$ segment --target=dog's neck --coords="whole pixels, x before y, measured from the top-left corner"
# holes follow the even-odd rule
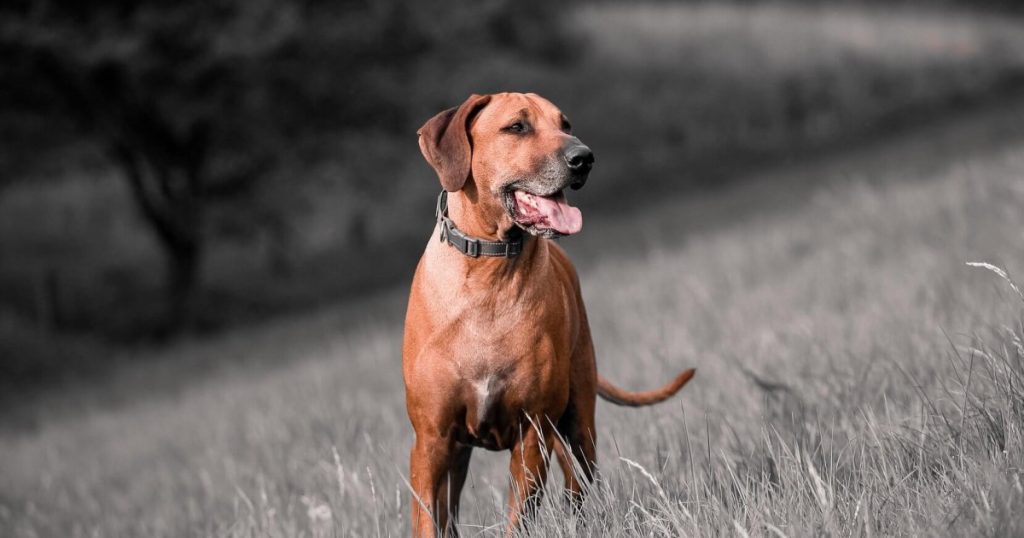
[[[521,230],[513,227],[507,230],[499,225],[485,227],[489,233],[497,235],[498,239],[487,237],[475,236],[460,228],[451,217],[448,206],[448,192],[443,191],[439,194],[435,214],[439,230],[439,239],[442,243],[446,243],[462,254],[470,258],[514,258],[519,256],[523,249],[525,238]],[[465,211],[460,212],[464,215],[472,214],[477,215],[481,214],[481,208],[459,204]],[[478,224],[481,219],[474,219]],[[468,198],[462,198],[464,203]]]
[[[515,238],[521,231],[501,208],[488,207],[480,202],[479,196],[475,190],[471,192],[467,190],[447,194],[447,202],[448,216],[457,227],[465,234],[481,239],[492,241],[507,241]],[[523,234],[524,242],[529,234]]]
[[[463,234],[488,241],[506,241],[513,238],[515,234],[522,233],[521,246],[516,256],[484,256],[472,257],[447,242],[443,235],[438,242],[438,234],[443,233],[440,218],[433,239],[428,247],[444,264],[455,264],[450,270],[440,272],[479,282],[472,289],[493,289],[526,277],[534,272],[535,265],[546,258],[547,250],[546,240],[535,237],[519,230],[509,217],[508,223],[502,223],[500,218],[486,218],[486,211],[470,197],[461,192],[447,193],[447,212],[450,220]]]

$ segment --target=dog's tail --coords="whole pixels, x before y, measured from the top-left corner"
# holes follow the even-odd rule
[[[664,401],[679,391],[695,374],[695,369],[691,368],[684,371],[678,375],[669,383],[657,389],[640,392],[630,392],[617,387],[600,375],[598,375],[598,394],[602,399],[618,405],[635,407],[651,405]]]

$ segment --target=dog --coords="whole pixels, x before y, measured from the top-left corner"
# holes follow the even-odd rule
[[[584,187],[594,162],[593,152],[573,134],[568,119],[551,102],[533,93],[472,94],[463,104],[435,115],[418,130],[420,151],[436,172],[443,188],[436,209],[437,225],[416,269],[411,288],[403,338],[403,371],[408,415],[416,435],[410,458],[413,537],[454,534],[460,499],[473,447],[511,451],[508,532],[512,532],[532,512],[543,491],[551,449],[555,450],[572,503],[582,503],[583,481],[593,481],[597,467],[595,417],[596,395],[618,405],[643,406],[663,401],[679,391],[696,373],[690,368],[661,388],[646,392],[627,392],[597,374],[593,344],[577,275],[565,252],[551,239],[581,231],[582,212],[568,203],[564,190]]]

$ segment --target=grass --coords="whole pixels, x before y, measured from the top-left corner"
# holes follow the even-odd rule
[[[757,172],[731,187],[700,196],[664,197],[638,212],[591,219],[582,235],[564,241],[579,266],[602,373],[629,388],[651,387],[684,367],[697,366],[698,376],[675,401],[651,408],[629,409],[598,405],[599,455],[603,474],[579,518],[567,512],[554,494],[543,505],[534,528],[543,536],[733,535],[738,536],[1004,536],[1021,534],[1024,402],[1024,302],[1001,277],[965,262],[987,262],[1013,273],[1023,271],[1024,189],[1024,105],[1017,103],[978,117],[806,164]],[[103,383],[75,387],[35,402],[0,430],[0,534],[7,536],[400,536],[408,533],[407,452],[411,442],[401,385],[400,336],[404,288],[362,300],[152,352],[123,351],[127,366]],[[500,536],[507,454],[475,452],[462,520],[465,535]]]

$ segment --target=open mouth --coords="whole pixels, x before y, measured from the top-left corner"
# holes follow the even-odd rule
[[[507,201],[508,208],[514,221],[529,232],[546,236],[569,235],[579,232],[582,228],[582,212],[577,208],[569,205],[562,189],[550,195],[543,196],[522,190],[515,189],[510,191]]]

